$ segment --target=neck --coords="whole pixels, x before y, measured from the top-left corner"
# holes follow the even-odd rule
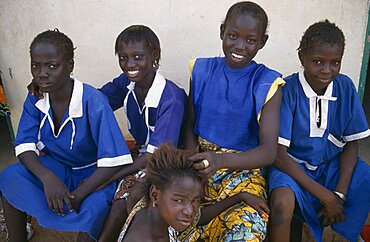
[[[71,99],[74,85],[74,81],[69,77],[69,79],[70,80],[66,81],[66,84],[54,92],[49,93],[50,100],[54,103],[56,102],[60,103],[67,102],[69,103]]]
[[[156,73],[156,70],[152,70],[154,71],[149,72],[142,81],[138,82],[135,84],[135,88],[138,88],[142,90],[143,91],[148,91],[152,85],[153,84]]]
[[[147,211],[147,217],[150,224],[151,230],[151,235],[153,239],[156,238],[155,242],[156,241],[163,240],[164,238],[168,238],[168,226],[169,226],[162,218],[159,213],[158,209],[153,207],[149,205]]]

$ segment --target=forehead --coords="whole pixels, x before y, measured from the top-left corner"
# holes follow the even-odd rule
[[[122,42],[124,41],[119,42],[117,50],[119,51],[117,52],[130,51],[150,51],[151,49],[148,45],[146,41],[143,39],[135,41],[129,41],[128,43]]]
[[[255,32],[259,34],[262,34],[263,29],[262,28],[262,24],[259,18],[254,17],[251,13],[246,12],[244,13],[236,13],[232,14],[226,23],[226,28],[229,29],[233,29],[246,32]]]
[[[333,44],[326,43],[322,43],[313,46],[310,48],[304,51],[304,56],[311,57],[320,57],[324,58],[337,59],[342,57],[343,53],[343,47],[342,45],[337,43]]]
[[[191,197],[197,197],[201,195],[202,191],[202,187],[200,181],[193,179],[195,178],[187,177],[175,177],[174,179],[173,177],[171,184],[166,188],[164,192],[167,194],[174,194],[186,196]]]
[[[64,54],[63,53],[58,46],[58,45],[51,43],[36,43],[31,50],[31,58],[34,58],[42,56],[45,57],[50,57],[59,58],[64,57]]]

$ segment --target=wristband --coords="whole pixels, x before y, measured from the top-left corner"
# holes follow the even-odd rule
[[[334,194],[337,195],[344,203],[346,200],[346,196],[342,193],[337,191],[333,191]]]

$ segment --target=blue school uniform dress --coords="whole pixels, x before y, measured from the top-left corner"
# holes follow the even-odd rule
[[[283,98],[281,106],[281,115],[279,144],[288,147],[288,155],[313,179],[330,190],[334,190],[337,184],[339,176],[339,160],[344,146],[347,142],[361,139],[370,135],[367,122],[355,88],[350,77],[340,74],[329,84],[324,95],[317,95],[308,84],[302,71],[286,78],[286,84],[283,90]],[[354,171],[347,195],[347,199],[343,205],[345,212],[345,221],[333,224],[332,229],[352,241],[356,241],[368,215],[370,207],[370,167],[359,158]],[[307,223],[314,236],[316,241],[321,241],[323,230],[321,223],[322,219],[317,217],[317,213],[322,207],[319,200],[296,183],[292,178],[275,167],[271,167],[269,174],[269,192],[278,187],[288,187],[293,191],[300,208],[301,215],[296,215]],[[316,104],[321,101],[321,110]],[[320,125],[317,124],[320,118]]]
[[[192,87],[192,99],[194,106],[195,118],[194,133],[198,138],[200,151],[204,152],[229,153],[236,153],[250,150],[260,145],[259,121],[263,105],[270,100],[279,86],[284,84],[281,74],[253,61],[246,67],[234,69],[227,65],[225,58],[215,57],[217,58],[199,58],[190,63]],[[257,213],[253,208],[243,203],[239,203],[223,212],[208,224],[202,227],[192,235],[192,242],[199,238],[206,241],[261,241],[265,239],[268,215],[264,218]],[[244,170],[220,169],[209,180],[208,195],[207,199],[212,202],[220,201],[241,192],[250,192],[266,200],[266,187],[263,169]]]
[[[41,163],[61,179],[71,193],[99,167],[108,167],[119,166],[132,163],[132,159],[113,113],[105,97],[93,87],[74,79],[74,86],[69,108],[64,117],[59,131],[55,135],[53,117],[48,92],[43,100],[29,94],[25,101],[15,143],[15,151],[17,156],[28,151],[34,151],[37,155],[41,151],[45,154],[39,157]],[[92,238],[97,239],[110,206],[116,187],[116,183],[112,183],[86,197],[77,212],[68,212],[66,207],[66,216],[61,216],[52,211],[48,206],[42,182],[21,163],[17,163],[10,166],[0,173],[0,191],[14,207],[36,218],[41,226],[63,231],[87,232]]]
[[[164,143],[169,142],[176,146],[179,144],[181,127],[184,117],[187,96],[184,90],[171,81],[166,79],[157,71],[153,82],[141,107],[138,102],[134,91],[135,83],[130,81],[127,76],[123,73],[112,81],[104,85],[100,90],[109,98],[109,103],[113,110],[123,107],[127,117],[128,129],[135,141],[143,146],[141,153],[147,152],[152,154],[158,146]]]

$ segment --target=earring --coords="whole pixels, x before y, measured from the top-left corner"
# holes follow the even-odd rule
[[[158,60],[154,60],[153,63],[153,67],[156,68],[158,67]]]
[[[157,205],[157,202],[155,201],[153,201],[152,206],[154,209]]]

